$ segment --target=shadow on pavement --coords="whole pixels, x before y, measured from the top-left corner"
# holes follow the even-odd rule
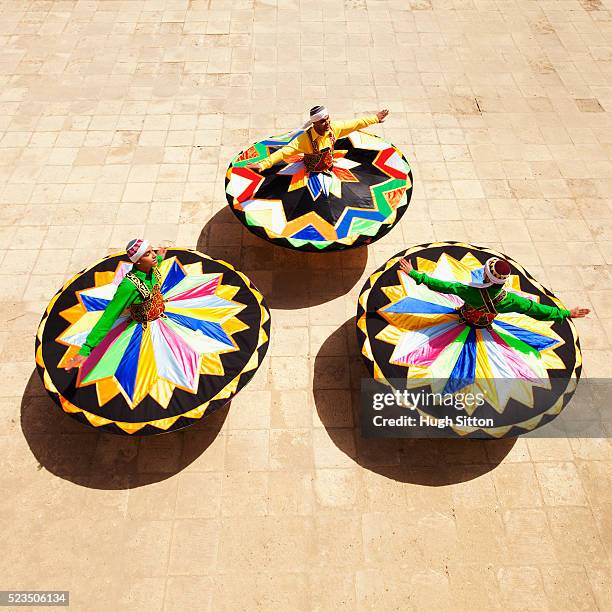
[[[30,449],[42,468],[61,478],[89,488],[110,490],[134,488],[167,479],[184,469],[198,459],[216,439],[227,415],[229,404],[184,430],[153,436],[130,437],[100,432],[77,421],[62,411],[47,394],[38,374],[35,370],[29,380],[24,393],[21,406],[21,428]]]
[[[359,424],[360,380],[370,376],[362,360],[355,335],[355,319],[352,318],[341,326],[324,342],[315,359],[313,382],[313,393],[319,418],[334,444],[344,453],[364,468],[398,481],[431,486],[440,486],[472,480],[494,469],[510,451],[515,443],[515,439],[487,440],[459,439],[412,439],[362,438]]]
[[[368,254],[366,246],[339,252],[313,253],[290,250],[265,241],[249,232],[226,207],[214,215],[202,229],[196,248],[214,258],[226,261],[247,275],[263,294],[269,307],[277,309],[300,309],[325,303],[348,293],[360,279],[367,265]]]

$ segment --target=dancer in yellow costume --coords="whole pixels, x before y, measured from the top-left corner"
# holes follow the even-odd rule
[[[304,155],[304,165],[309,172],[324,172],[330,170],[333,164],[333,151],[336,140],[353,132],[374,124],[384,122],[389,112],[386,108],[375,114],[361,117],[353,120],[331,122],[328,110],[323,106],[315,106],[310,111],[310,118],[298,131],[305,130],[302,134],[261,162],[249,164],[247,167],[262,171],[281,161],[290,159],[300,152]]]
[[[409,164],[399,149],[379,136],[363,131],[369,126],[384,122],[389,113],[387,109],[349,121],[331,121],[327,108],[318,106],[311,109],[308,121],[295,130],[266,138],[250,145],[233,158],[226,174],[226,195],[232,211],[249,230],[264,239],[288,248],[317,252],[346,249],[367,245],[382,237],[395,226],[407,209],[412,189],[412,178]]]

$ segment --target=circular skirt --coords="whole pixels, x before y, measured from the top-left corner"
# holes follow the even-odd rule
[[[422,415],[440,419],[448,417],[454,422],[475,424],[475,420],[455,418],[459,415],[493,420],[483,426],[454,426],[444,430],[451,435],[481,437],[515,436],[542,426],[557,416],[572,396],[581,372],[581,356],[576,329],[571,321],[539,321],[519,313],[498,314],[490,329],[476,329],[462,322],[456,311],[464,303],[459,297],[435,292],[399,271],[400,257],[408,258],[416,270],[446,281],[470,282],[473,271],[481,267],[491,255],[501,257],[510,262],[512,273],[505,286],[506,290],[546,305],[562,307],[561,302],[514,261],[498,252],[464,243],[438,242],[413,247],[391,258],[368,279],[360,294],[357,315],[357,333],[364,360],[374,378],[397,389],[420,389],[427,393],[478,393],[487,400],[481,405],[458,410],[456,406],[433,405],[417,408]]]
[[[79,368],[65,371],[62,366],[77,353],[114,294],[119,283],[132,266],[124,252],[105,258],[70,279],[51,301],[40,323],[36,338],[36,364],[46,389],[63,410],[80,421],[113,433],[146,435],[176,430],[190,425],[224,405],[250,380],[260,364],[268,347],[270,316],[263,297],[246,276],[228,264],[197,252],[181,249],[170,249],[159,267],[163,281],[161,289],[165,301],[166,315],[144,325],[133,320],[125,310],[106,337]]]
[[[331,251],[367,245],[386,235],[401,218],[408,207],[412,190],[412,174],[408,163],[399,149],[376,136],[358,131],[336,141],[333,168],[327,173],[307,173],[300,154],[288,163],[282,162],[260,173],[245,167],[248,163],[260,161],[293,139],[281,135],[254,144],[237,156],[230,165],[226,174],[226,196],[230,207],[241,222],[253,233],[266,240],[284,247],[305,251]]]

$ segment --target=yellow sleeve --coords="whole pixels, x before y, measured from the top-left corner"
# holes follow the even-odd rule
[[[337,138],[341,138],[353,132],[374,124],[379,123],[377,115],[369,115],[352,120],[335,122],[332,122],[332,129],[336,137]]]
[[[295,155],[300,152],[309,152],[305,149],[304,144],[305,134],[302,134],[289,143],[273,153],[268,157],[260,162],[262,166],[262,170],[266,170],[275,164],[287,159]]]

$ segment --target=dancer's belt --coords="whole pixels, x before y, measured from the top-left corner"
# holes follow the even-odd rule
[[[463,322],[473,327],[480,328],[489,328],[498,313],[496,307],[506,296],[506,292],[504,289],[492,299],[485,289],[481,289],[480,293],[483,300],[483,307],[473,307],[466,303],[459,309],[458,314]]]
[[[333,166],[333,161],[334,159],[332,149],[327,149],[323,151],[315,153],[305,153],[304,156],[303,162],[307,172],[323,172],[331,170]]]
[[[334,155],[334,147],[336,140],[335,134],[331,130],[329,133],[330,147],[320,151],[318,141],[312,137],[311,130],[307,130],[307,134],[311,144],[313,153],[305,153],[303,161],[305,168],[308,172],[324,172],[329,171],[333,167]]]
[[[146,324],[147,322],[155,320],[163,315],[165,308],[164,300],[159,287],[155,285],[149,298],[144,300],[140,303],[131,305],[129,309],[131,317],[136,321],[140,323]]]

